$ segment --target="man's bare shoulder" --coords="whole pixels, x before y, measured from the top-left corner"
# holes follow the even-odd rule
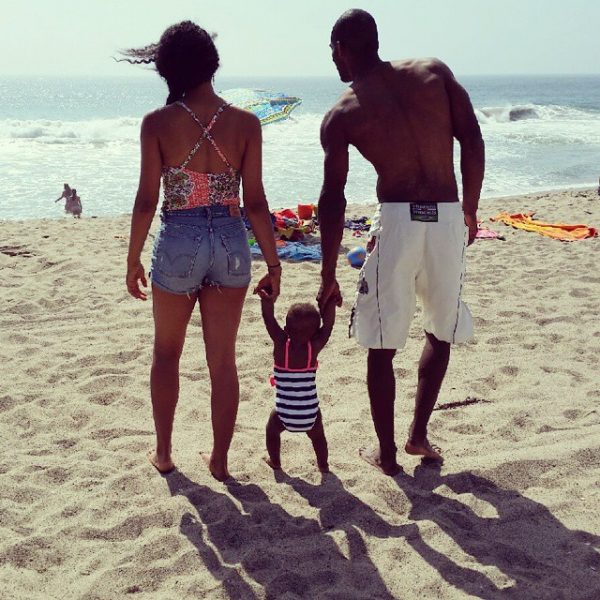
[[[324,116],[322,123],[322,130],[327,130],[334,131],[343,129],[351,116],[352,112],[359,107],[354,89],[349,88],[345,90],[332,107]]]
[[[428,57],[424,58],[412,58],[389,62],[393,68],[398,74],[411,75],[421,78],[426,78],[432,76],[436,76],[444,78],[452,75],[451,71],[445,63],[439,59],[434,57]]]
[[[342,119],[344,115],[355,108],[357,104],[357,99],[356,94],[352,87],[348,87],[340,96],[330,110],[325,116],[337,120]]]

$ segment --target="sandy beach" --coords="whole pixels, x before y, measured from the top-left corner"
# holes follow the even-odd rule
[[[600,226],[600,199],[595,191],[577,190],[481,201],[480,216],[506,240],[478,240],[469,250],[464,298],[475,317],[476,338],[455,348],[430,428],[430,439],[443,448],[445,464],[439,469],[399,452],[404,474],[388,479],[359,459],[358,448],[375,440],[366,391],[366,352],[346,335],[358,274],[340,253],[338,278],[345,298],[330,342],[321,354],[318,383],[332,473],[321,480],[307,436],[283,434],[283,473],[277,475],[264,464],[264,427],[274,399],[269,382],[272,348],[261,319],[258,298],[248,297],[238,340],[241,403],[229,461],[234,480],[224,485],[212,479],[198,453],[211,449],[209,385],[198,314],[192,319],[181,365],[181,396],[175,423],[174,457],[179,470],[161,478],[144,457],[154,440],[148,382],[153,334],[151,303],[132,300],[124,285],[129,217],[94,218],[1,222],[0,409],[0,597],[8,599],[313,599],[506,599],[597,600],[600,596],[600,274],[600,238],[564,243],[488,221],[496,213],[533,211],[542,220]],[[402,446],[411,417],[422,334],[419,308],[406,347],[395,359],[397,382],[396,426],[398,446]],[[283,287],[276,311],[281,318],[292,302],[314,300],[319,282],[318,263],[284,263]],[[367,242],[345,233],[345,249]],[[371,214],[373,207],[353,207],[348,214]],[[263,271],[262,261],[253,262],[254,282]],[[151,239],[143,255],[149,267]]]

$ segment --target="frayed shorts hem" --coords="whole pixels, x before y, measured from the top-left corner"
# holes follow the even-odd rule
[[[217,282],[207,281],[203,282],[201,285],[186,291],[187,290],[174,290],[163,284],[150,276],[151,283],[162,291],[164,291],[175,295],[190,296],[197,295],[203,288],[210,287],[229,289],[241,289],[249,287],[250,281],[245,282],[240,285],[224,285]]]

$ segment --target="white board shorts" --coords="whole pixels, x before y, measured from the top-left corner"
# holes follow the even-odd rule
[[[439,340],[451,343],[464,343],[473,337],[473,320],[468,308],[461,298],[465,272],[465,251],[468,239],[468,229],[465,224],[461,204],[456,202],[426,204],[390,203],[380,204],[372,220],[366,260],[360,272],[355,303],[351,314],[349,334],[365,347],[375,349],[400,349],[405,345],[416,306],[416,295],[422,303],[425,331],[432,334]]]

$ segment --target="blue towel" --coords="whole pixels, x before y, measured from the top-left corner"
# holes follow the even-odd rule
[[[288,242],[283,246],[277,246],[277,252],[278,256],[283,259],[287,259],[293,261],[321,261],[321,249],[320,245],[308,245],[298,242]],[[251,254],[258,257],[263,256],[258,245],[250,245]]]

